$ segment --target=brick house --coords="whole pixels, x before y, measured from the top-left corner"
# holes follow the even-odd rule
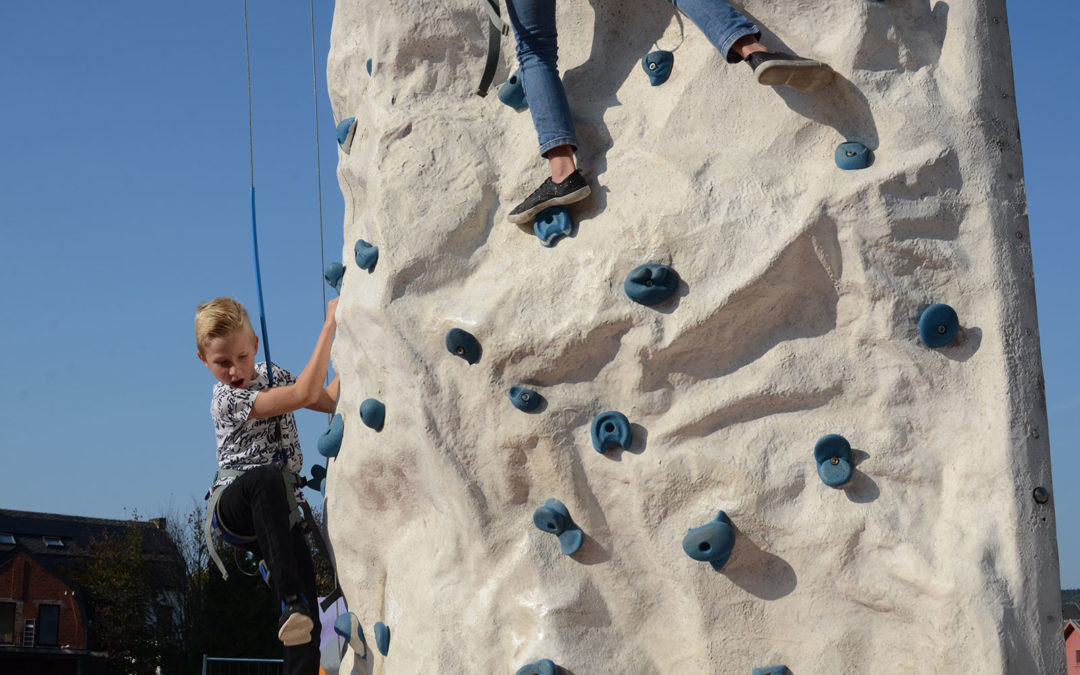
[[[95,651],[91,632],[92,608],[87,607],[85,594],[70,577],[73,567],[87,559],[90,540],[105,535],[123,536],[134,526],[142,535],[143,554],[150,563],[156,589],[155,615],[147,621],[175,621],[179,618],[183,578],[183,559],[165,530],[164,518],[147,522],[101,519],[6,510],[0,509],[0,673],[7,675],[87,675],[102,671],[102,652]]]
[[[1067,675],[1080,675],[1080,622],[1074,619],[1067,619],[1064,624],[1064,634],[1066,653]]]

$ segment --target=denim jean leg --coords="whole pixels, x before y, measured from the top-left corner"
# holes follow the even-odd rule
[[[701,30],[729,63],[737,63],[743,59],[731,49],[737,40],[747,36],[760,37],[760,29],[739,12],[725,0],[669,0]]]
[[[570,145],[577,149],[577,141],[568,101],[557,67],[556,0],[507,0],[509,18],[514,30],[517,43],[516,52],[520,68],[519,72],[539,141],[541,156],[557,146]]]

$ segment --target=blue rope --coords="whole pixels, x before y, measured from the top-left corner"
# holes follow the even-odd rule
[[[263,343],[263,348],[267,369],[267,375],[270,387],[273,387],[274,382],[264,305],[261,280],[258,243],[255,208],[255,189],[253,185],[250,190],[251,200],[251,215],[254,262],[261,328]]]

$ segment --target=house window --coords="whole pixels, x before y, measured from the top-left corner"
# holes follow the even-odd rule
[[[12,545],[16,544],[14,536],[10,533],[0,533],[0,545]]]
[[[46,546],[50,548],[63,548],[64,546],[63,541],[58,537],[48,536],[44,536],[43,539]]]
[[[1080,650],[1077,650],[1075,653],[1076,664],[1080,666]]]
[[[40,646],[58,646],[58,641],[59,605],[40,605],[37,626],[37,644]]]
[[[15,624],[15,602],[0,602],[0,644],[14,644]]]

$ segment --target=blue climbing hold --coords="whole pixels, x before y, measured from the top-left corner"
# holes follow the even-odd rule
[[[847,142],[839,144],[834,154],[834,157],[837,167],[843,170],[857,170],[867,168],[871,160],[871,152],[864,144],[857,142]]]
[[[372,74],[373,63],[372,58],[368,58],[365,65],[368,75],[371,76]]]
[[[669,298],[676,291],[679,281],[679,277],[676,271],[667,265],[657,264],[646,264],[637,267],[631,271],[624,281],[624,291],[630,299],[640,304],[648,306],[657,304]]]
[[[652,86],[659,86],[668,80],[673,68],[674,56],[672,52],[664,50],[658,50],[646,54],[642,59],[641,64],[643,69],[648,76]]]
[[[337,141],[339,145],[344,152],[349,153],[354,136],[357,124],[355,116],[343,120],[337,125],[336,130]]]
[[[480,344],[474,336],[466,331],[458,328],[453,328],[446,334],[445,341],[446,347],[450,353],[460,357],[465,360],[471,365],[477,363],[480,359],[482,351]]]
[[[327,429],[318,440],[317,445],[318,452],[323,456],[329,458],[336,457],[339,452],[343,437],[343,420],[341,414],[335,414],[332,419]]]
[[[366,658],[366,641],[364,637],[362,627],[358,618],[353,612],[347,612],[338,616],[334,623],[334,629],[335,633],[345,639],[354,652],[362,658]]]
[[[684,539],[682,545],[687,555],[696,560],[710,562],[714,569],[719,570],[727,563],[733,549],[735,541],[735,533],[730,520],[721,510],[715,520],[697,528],[690,529]]]
[[[818,440],[814,449],[814,457],[818,467],[818,475],[827,486],[834,487],[839,487],[851,481],[853,470],[851,460],[851,448],[849,442],[842,436],[835,434],[828,434]]]
[[[342,283],[345,270],[344,266],[338,262],[333,262],[326,266],[324,273],[324,279],[327,283],[330,286],[340,293]]]
[[[327,474],[326,469],[323,465],[317,464],[311,468],[311,476],[308,480],[306,486],[307,487],[325,494],[325,487],[324,483]]]
[[[547,499],[545,504],[534,512],[533,521],[538,529],[555,534],[559,539],[561,551],[566,555],[572,555],[579,550],[583,542],[583,531],[573,522],[567,509],[561,501],[553,499]]]
[[[362,402],[360,409],[360,416],[365,425],[377,431],[381,431],[384,425],[385,415],[385,405],[381,402],[373,398],[369,398]]]
[[[598,453],[603,453],[611,447],[616,446],[626,449],[630,447],[632,440],[632,431],[627,417],[618,411],[609,411],[600,414],[595,417],[591,425],[591,437],[594,448]]]
[[[523,666],[516,671],[515,675],[556,675],[557,671],[556,665],[549,659],[542,659],[539,661]]]
[[[378,247],[373,245],[362,239],[358,239],[354,247],[355,261],[358,267],[365,270],[372,270],[377,262],[379,251]]]
[[[930,348],[942,348],[954,340],[959,330],[959,321],[956,311],[950,306],[943,304],[936,304],[927,308],[922,314],[919,321],[919,329],[921,340]]]
[[[564,207],[556,206],[541,211],[535,218],[533,226],[534,232],[545,247],[553,247],[559,239],[570,234],[573,228],[573,223],[568,212]]]
[[[515,407],[522,411],[529,412],[535,410],[540,404],[543,399],[541,395],[535,391],[524,387],[516,386],[510,388],[509,393],[510,399]]]
[[[388,652],[390,639],[390,630],[388,626],[382,622],[376,622],[374,628],[377,650],[384,656],[386,656]]]
[[[500,88],[497,95],[500,101],[512,108],[517,109],[522,109],[528,107],[528,104],[525,91],[521,80],[520,73],[515,73]]]
[[[760,667],[752,669],[752,675],[787,675],[788,671],[787,667],[784,665],[775,665],[777,666]]]

